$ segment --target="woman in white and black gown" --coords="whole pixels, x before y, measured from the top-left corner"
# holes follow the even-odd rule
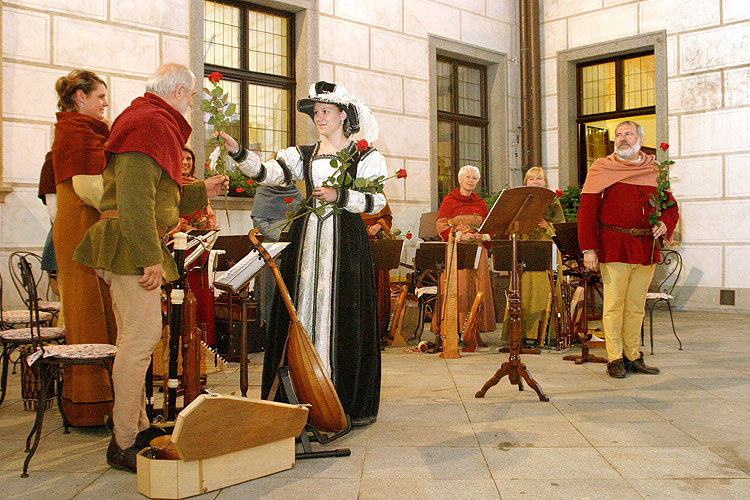
[[[378,333],[375,277],[368,239],[360,213],[377,213],[386,205],[383,194],[367,194],[353,190],[321,186],[335,171],[330,162],[340,150],[347,148],[353,157],[348,173],[353,177],[374,178],[387,175],[384,156],[370,146],[360,152],[349,137],[361,130],[364,139],[371,143],[377,139],[378,126],[370,110],[342,87],[325,82],[318,82],[311,87],[309,97],[298,101],[298,110],[312,117],[322,139],[313,145],[291,147],[278,152],[276,159],[261,163],[257,156],[241,147],[224,133],[227,149],[242,171],[260,184],[278,185],[304,179],[307,193],[313,195],[315,208],[322,202],[334,202],[342,210],[338,214],[329,206],[321,216],[311,211],[292,222],[289,232],[290,245],[285,251],[281,266],[281,272],[300,319],[329,373],[345,411],[351,417],[353,425],[366,425],[376,421],[380,390],[380,351]],[[289,325],[289,317],[278,293],[275,298],[265,354],[261,397],[267,398],[282,355]]]

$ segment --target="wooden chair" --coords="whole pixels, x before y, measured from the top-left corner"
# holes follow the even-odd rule
[[[675,299],[674,294],[674,289],[678,281],[682,271],[682,257],[680,253],[675,250],[670,250],[661,251],[661,262],[657,264],[654,279],[649,291],[646,296],[646,301],[645,306],[649,314],[649,325],[651,354],[654,354],[653,333],[653,314],[655,306],[660,303],[666,304],[669,314],[673,333],[679,344],[679,350],[682,350],[682,344],[680,339],[676,333],[672,311],[672,303]],[[644,345],[644,326],[642,323],[641,340],[641,344]]]
[[[39,370],[39,377],[41,384],[37,405],[36,418],[33,426],[26,440],[26,456],[21,477],[28,477],[28,466],[38,446],[41,437],[45,410],[45,401],[49,386],[59,379],[59,375],[62,369],[70,366],[89,365],[100,366],[107,371],[112,388],[111,371],[110,365],[113,361],[117,351],[116,346],[108,344],[45,345],[44,339],[38,319],[40,314],[36,291],[36,286],[30,265],[26,256],[19,256],[18,263],[23,283],[29,298],[29,314],[34,320],[30,329],[34,353],[27,358],[27,362],[30,367],[37,366]],[[62,414],[61,399],[61,387],[58,383],[57,397],[58,401],[58,407]],[[63,421],[68,431],[64,414]]]
[[[413,278],[414,290],[418,303],[418,320],[417,325],[412,337],[421,340],[421,336],[423,331],[425,318],[432,320],[437,300],[437,288],[438,284],[437,271],[432,269],[416,269],[415,265],[414,280]],[[438,212],[428,212],[421,215],[418,236],[424,241],[442,241],[437,231],[436,224]]]

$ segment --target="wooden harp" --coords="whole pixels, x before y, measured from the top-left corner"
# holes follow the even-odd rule
[[[461,336],[461,340],[465,345],[462,352],[475,352],[478,345],[477,340],[477,334],[479,327],[479,317],[483,310],[484,304],[484,291],[479,291],[476,295],[472,304],[470,311],[467,316]]]
[[[286,347],[287,360],[296,395],[301,404],[310,404],[309,421],[317,429],[328,432],[338,432],[348,428],[348,421],[333,384],[326,369],[298,317],[287,288],[273,259],[259,242],[256,236],[257,229],[253,228],[248,235],[250,241],[271,269],[290,318],[290,323]]]
[[[446,249],[445,291],[442,305],[440,329],[440,334],[442,338],[442,351],[439,356],[442,358],[459,358],[461,357],[458,351],[458,326],[457,303],[458,288],[457,283],[458,263],[457,259],[458,255],[458,243],[457,234],[460,236],[458,232],[451,230],[449,234],[449,239]]]
[[[387,339],[388,345],[397,346],[407,346],[406,342],[401,334],[405,310],[405,305],[407,293],[407,286],[402,286],[398,296],[394,310],[390,318],[388,329],[388,335]]]

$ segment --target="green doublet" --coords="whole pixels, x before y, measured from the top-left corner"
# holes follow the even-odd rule
[[[100,207],[101,211],[117,210],[117,218],[100,220],[88,230],[74,254],[75,261],[95,269],[104,269],[120,275],[141,275],[144,267],[162,263],[164,277],[169,281],[176,279],[178,274],[175,262],[159,235],[177,225],[181,214],[188,214],[206,206],[207,200],[204,182],[199,182],[183,186],[182,195],[178,184],[148,155],[136,151],[110,155],[107,166],[103,173],[104,191]]]

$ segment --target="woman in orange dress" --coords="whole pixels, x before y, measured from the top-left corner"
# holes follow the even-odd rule
[[[57,80],[58,108],[55,137],[52,147],[52,159],[57,195],[57,213],[53,227],[53,238],[58,268],[58,277],[67,343],[115,343],[117,330],[108,287],[92,269],[73,261],[73,254],[88,229],[99,220],[98,206],[103,190],[102,173],[106,165],[104,149],[109,136],[109,127],[103,120],[108,101],[105,82],[91,71],[75,70]],[[69,424],[75,426],[102,426],[106,413],[111,415],[113,398],[106,372],[97,367],[78,366],[66,368],[63,377],[62,411]]]
[[[391,306],[390,283],[390,270],[377,270],[377,292],[379,336],[382,342],[389,335],[389,329]],[[391,209],[386,199],[386,205],[382,210],[374,214],[360,214],[365,224],[369,240],[376,238],[382,232],[386,234],[391,232],[393,218]]]

